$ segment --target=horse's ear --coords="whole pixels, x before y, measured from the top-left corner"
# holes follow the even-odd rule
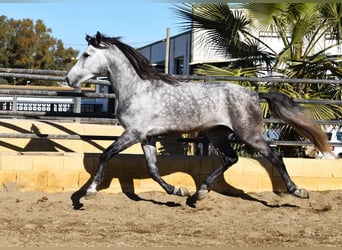
[[[86,38],[85,38],[88,43],[89,44],[93,38],[93,37],[90,36],[86,34]]]
[[[89,45],[98,46],[99,46],[102,41],[102,34],[99,32],[98,31],[95,37],[94,37],[87,35],[86,36],[86,41],[87,41]]]
[[[102,35],[98,30],[96,36],[96,42],[98,46],[102,41]]]

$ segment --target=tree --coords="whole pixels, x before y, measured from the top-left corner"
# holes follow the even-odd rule
[[[4,16],[0,16],[0,67],[28,68],[33,69],[67,69],[70,65],[71,59],[78,56],[78,51],[71,48],[65,48],[62,41],[51,36],[52,30],[46,27],[42,20],[34,21],[30,19],[24,19],[20,20],[8,19]]]
[[[65,49],[62,41],[58,39],[54,47],[54,60],[55,68],[58,69],[69,69],[74,64],[74,60],[77,56],[77,53],[71,48],[69,48]]]

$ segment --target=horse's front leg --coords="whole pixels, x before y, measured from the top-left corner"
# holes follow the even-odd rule
[[[131,146],[139,141],[138,137],[132,131],[126,130],[121,136],[102,153],[100,157],[100,162],[96,172],[91,183],[87,189],[85,198],[88,199],[95,197],[97,190],[98,185],[102,182],[104,175],[104,171],[106,167],[107,161],[113,157],[115,155]]]
[[[183,187],[177,188],[165,182],[161,177],[159,173],[158,167],[156,166],[157,158],[157,152],[155,142],[156,141],[152,138],[148,138],[148,139],[142,142],[141,145],[145,155],[146,160],[149,173],[152,179],[161,185],[161,186],[168,194],[172,194],[180,196],[190,196],[190,195],[189,191],[185,188]]]

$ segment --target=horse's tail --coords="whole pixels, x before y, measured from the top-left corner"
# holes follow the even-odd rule
[[[300,134],[304,136],[317,146],[318,149],[322,152],[325,157],[330,158],[336,158],[335,154],[331,150],[328,144],[326,135],[321,129],[318,124],[303,112],[298,104],[297,104],[290,98],[284,94],[276,92],[269,92],[267,93],[259,93],[259,98],[264,99],[268,102],[270,110],[275,117],[280,119],[289,124]]]

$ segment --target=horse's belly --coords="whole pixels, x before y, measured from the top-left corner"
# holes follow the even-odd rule
[[[163,123],[161,122],[157,122],[169,131],[175,132],[178,131],[180,132],[195,131],[205,130],[216,126],[222,125],[230,127],[230,120],[225,116],[220,117],[215,113],[209,113],[204,115],[202,114],[194,114],[188,113],[187,115],[174,117],[174,119],[166,119],[167,122]]]

